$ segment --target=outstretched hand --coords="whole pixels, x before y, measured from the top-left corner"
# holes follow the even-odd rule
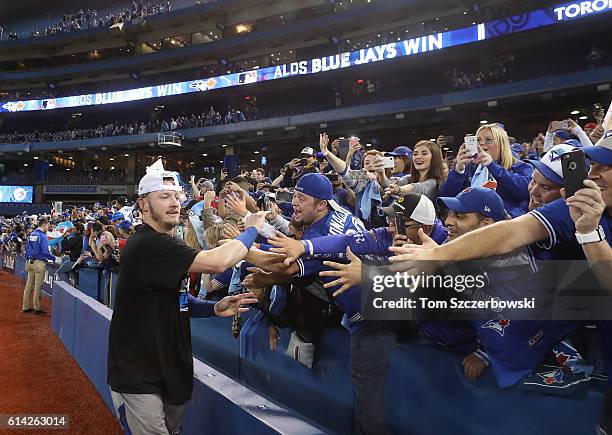
[[[253,293],[249,292],[231,296],[227,296],[225,297],[215,304],[214,309],[215,315],[219,317],[230,317],[242,312],[246,312],[250,309],[242,305],[256,304],[258,301]]]
[[[324,288],[330,288],[338,285],[342,286],[331,295],[336,297],[345,292],[352,287],[361,283],[362,265],[361,260],[353,254],[349,246],[347,249],[347,255],[351,263],[345,264],[328,261],[324,261],[323,264],[337,270],[323,271],[318,274],[321,276],[337,277],[337,279],[331,282],[324,284]]]
[[[284,254],[286,257],[283,264],[288,265],[294,262],[305,253],[305,249],[304,245],[301,241],[293,239],[277,231],[277,232],[268,239],[268,243],[275,247],[269,250],[272,252]]]

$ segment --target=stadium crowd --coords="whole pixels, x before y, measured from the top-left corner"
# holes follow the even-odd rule
[[[436,260],[435,267],[450,262],[484,258],[490,282],[475,299],[541,297],[537,263],[546,260],[587,260],[602,288],[610,290],[612,227],[612,132],[603,111],[594,122],[582,127],[572,120],[551,121],[546,132],[525,143],[517,143],[501,122],[482,125],[463,142],[453,162],[446,162],[441,153],[442,135],[436,141],[422,140],[413,145],[376,150],[364,148],[357,137],[331,140],[325,133],[319,136],[319,151],[306,147],[273,176],[260,167],[230,178],[224,169],[218,180],[184,179],[183,203],[170,206],[182,214],[175,234],[191,247],[207,251],[243,233],[245,217],[265,210],[267,219],[245,260],[217,274],[192,274],[190,293],[201,299],[217,301],[226,295],[248,291],[256,294],[259,309],[269,323],[269,348],[277,349],[279,328],[288,328],[293,334],[287,354],[311,368],[323,327],[344,325],[351,336],[351,377],[355,393],[355,433],[384,433],[384,388],[389,357],[397,337],[406,338],[402,322],[365,319],[360,293],[372,291],[362,279],[362,270],[372,265],[390,271],[414,270],[416,260]],[[411,321],[409,339],[422,338],[461,356],[466,377],[473,381],[485,370],[492,370],[500,387],[520,386],[549,394],[583,390],[594,370],[604,371],[592,361],[595,350],[574,339],[590,332],[594,325],[601,336],[602,351],[608,375],[612,367],[611,322],[591,321],[514,320],[512,311],[488,312],[489,318],[465,320],[430,319]],[[121,270],[121,251],[132,234],[142,228],[137,207],[124,197],[88,208],[76,205],[50,215],[51,254],[68,256],[69,266],[100,267],[107,273]],[[37,227],[38,216],[0,218],[2,252],[24,252],[27,235]],[[562,166],[563,156],[584,155],[589,163],[588,179],[571,195]],[[601,430],[612,430],[609,408],[600,421]],[[238,337],[241,325],[240,315],[235,315],[232,331]],[[527,344],[536,333],[539,346]],[[543,377],[542,364],[548,365]]]
[[[64,14],[58,23],[31,30],[29,34],[19,34],[14,31],[5,31],[5,37],[8,39],[17,39],[29,37],[41,37],[93,28],[107,28],[119,23],[126,23],[162,13],[171,12],[174,1],[169,0],[157,3],[149,2],[145,4],[143,0],[133,0],[130,6],[118,11],[99,15],[97,9],[81,9],[77,12]]]
[[[72,140],[139,134],[169,131],[191,128],[197,128],[209,126],[243,122],[258,116],[256,111],[249,111],[249,119],[244,112],[229,106],[224,116],[211,106],[206,112],[194,113],[187,115],[180,115],[167,118],[128,123],[115,122],[93,128],[73,129],[51,132],[46,131],[42,132],[37,130],[30,132],[24,132],[0,133],[0,143],[21,143],[46,142]]]

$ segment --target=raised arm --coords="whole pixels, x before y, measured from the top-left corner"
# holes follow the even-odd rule
[[[527,214],[507,221],[502,221],[470,232],[448,243],[428,249],[422,249],[415,245],[411,245],[407,247],[393,247],[389,249],[399,255],[390,258],[392,262],[419,260],[430,260],[437,261],[443,264],[454,261],[464,261],[508,254],[522,247],[544,240],[548,237],[548,232],[542,223],[533,215]]]
[[[265,212],[259,212],[248,217],[245,222],[246,231],[235,239],[216,248],[209,250],[199,252],[192,263],[189,269],[189,273],[220,273],[233,266],[239,261],[245,258],[263,224],[265,216]]]

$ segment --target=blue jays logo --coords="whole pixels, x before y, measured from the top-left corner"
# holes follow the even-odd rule
[[[542,378],[542,379],[545,384],[550,385],[559,383],[563,383],[564,379],[563,378],[563,374],[562,369],[556,369],[554,370],[549,372],[537,373],[538,376]]]
[[[491,320],[482,325],[481,328],[487,329],[491,329],[495,331],[501,335],[503,337],[505,333],[505,329],[510,325],[510,320],[506,319],[494,319],[496,320]]]
[[[217,80],[215,78],[211,78],[205,81],[199,80],[195,81],[189,85],[190,88],[195,89],[198,91],[206,91],[214,88],[217,84]]]
[[[562,155],[567,151],[561,148],[557,148],[555,149],[551,149],[549,152],[549,158],[550,162],[553,162],[560,159]]]
[[[18,102],[9,102],[5,103],[2,107],[3,108],[10,112],[15,112],[20,111],[25,108],[25,104],[22,100]]]

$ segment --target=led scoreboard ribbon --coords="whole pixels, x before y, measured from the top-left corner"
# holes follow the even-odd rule
[[[50,99],[0,102],[0,112],[11,112],[34,111],[109,104],[163,97],[199,92],[303,75],[314,74],[418,54],[435,51],[454,46],[462,45],[577,19],[587,16],[612,11],[612,0],[595,0],[567,3],[553,7],[534,11],[468,27],[381,45],[354,51],[255,70],[218,76],[200,80],[180,82],[104,93],[88,94]]]

